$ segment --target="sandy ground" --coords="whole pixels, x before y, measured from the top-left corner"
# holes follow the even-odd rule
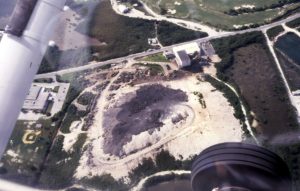
[[[213,87],[209,83],[205,82],[200,82],[196,79],[192,77],[184,81],[169,82],[170,86],[179,88],[191,94],[193,91],[202,92],[207,108],[205,109],[201,108],[198,99],[198,97],[193,95],[189,101],[189,105],[193,106],[194,112],[197,114],[193,123],[188,127],[189,131],[185,134],[171,141],[163,147],[168,150],[177,158],[181,158],[186,159],[192,155],[197,154],[209,146],[215,144],[229,141],[240,142],[242,139],[243,134],[240,123],[233,115],[234,111],[222,94],[221,92],[215,91]],[[186,81],[190,82],[187,85]]]
[[[19,154],[12,150],[7,150],[6,155],[11,157],[11,162],[16,163],[17,163],[21,164],[23,161],[19,156]]]
[[[166,82],[161,83],[174,89],[180,89],[188,93],[189,99],[188,105],[192,111],[187,111],[195,114],[188,122],[177,128],[166,128],[156,132],[158,139],[150,146],[144,148],[133,154],[127,156],[121,159],[104,153],[103,148],[103,134],[101,116],[101,112],[105,111],[107,106],[105,101],[105,97],[101,96],[98,102],[98,107],[94,125],[88,131],[87,151],[83,154],[78,168],[75,177],[79,179],[86,176],[91,177],[105,173],[109,173],[116,178],[121,178],[128,175],[128,172],[135,167],[145,157],[153,157],[158,152],[158,148],[162,147],[168,150],[179,159],[180,158],[186,159],[192,155],[197,154],[210,145],[227,141],[241,141],[243,133],[239,121],[233,115],[234,111],[222,94],[214,89],[209,83],[197,81],[195,74],[185,79],[176,81]],[[125,145],[126,149],[130,150],[143,138],[151,140],[142,133],[134,138],[132,142]],[[119,89],[116,97],[121,96],[131,91],[133,91],[138,87],[133,87],[125,86],[125,88]],[[207,106],[205,109],[201,107],[197,96],[193,94],[196,91],[202,93]],[[175,109],[185,111],[187,107],[179,107]]]
[[[44,117],[46,116],[44,114],[36,113],[35,113],[31,111],[30,111],[26,113],[20,112],[19,117],[18,115],[18,120],[26,120],[30,121],[34,120],[32,121],[37,121],[39,118]]]
[[[83,121],[74,121],[71,126],[70,128],[71,134],[66,136],[66,135],[61,133],[59,134],[65,135],[63,146],[63,150],[67,152],[72,152],[73,150],[72,146],[76,143],[79,135],[80,134],[84,132],[81,129],[83,125]]]

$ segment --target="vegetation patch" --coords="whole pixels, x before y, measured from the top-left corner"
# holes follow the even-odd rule
[[[195,94],[198,98],[199,102],[204,110],[206,107],[206,103],[204,99],[203,94],[199,92],[194,92],[194,96]]]
[[[38,78],[40,79],[35,79],[34,82],[37,83],[53,83],[53,79],[51,78]]]
[[[288,96],[286,89],[277,69],[271,54],[261,33],[251,33],[249,34],[239,35],[214,41],[215,49],[222,59],[222,63],[217,65],[218,73],[218,77],[223,80],[229,82],[235,86],[242,98],[248,111],[252,111],[254,114],[249,115],[250,123],[267,137],[271,137],[290,130],[297,128],[297,120],[295,111],[290,102]],[[276,115],[273,112],[278,111]]]
[[[88,35],[106,43],[106,45],[92,47],[92,52],[98,55],[95,59],[100,60],[106,60],[131,54],[144,51],[150,48],[150,45],[148,45],[148,39],[155,36],[154,21],[146,21],[142,19],[130,18],[116,14],[113,10],[109,1],[105,0],[100,2],[95,8],[94,12],[90,21],[87,20],[86,22],[90,22],[89,25],[90,27],[87,33]],[[83,22],[82,25],[79,25],[77,30],[83,33],[85,33],[84,27],[82,27],[87,25]]]
[[[156,53],[158,54],[154,54],[144,57],[143,57],[137,60],[141,61],[156,62],[169,62],[169,60],[162,54],[164,53]]]
[[[79,182],[83,185],[85,185],[91,188],[99,189],[103,190],[116,191],[122,191],[129,190],[127,185],[125,184],[123,180],[118,180],[120,181],[115,180],[110,174],[103,174],[103,175],[90,178],[84,178]]]
[[[253,111],[254,115],[250,118],[250,122],[256,121],[256,128],[262,129],[262,133],[266,137],[277,135],[287,135],[286,132],[291,131],[290,135],[298,133],[291,130],[298,128],[297,118],[295,110],[289,101],[286,89],[280,76],[273,59],[267,48],[262,35],[258,33],[251,33],[249,34],[241,35],[220,39],[213,42],[215,49],[222,59],[222,63],[216,66],[218,69],[218,76],[224,80],[229,82],[235,86],[242,98],[248,111]],[[294,190],[299,190],[300,186],[299,161],[300,145],[296,143],[290,143],[285,141],[290,139],[288,136],[281,138],[285,140],[281,143],[265,141],[264,144],[269,148],[281,156],[289,166],[293,178]],[[284,71],[289,70],[289,74],[292,70],[294,77],[300,75],[295,73],[296,70],[292,69],[290,63],[284,61],[283,68]],[[283,57],[279,55],[280,62]],[[287,75],[289,79],[293,75]]]
[[[78,121],[80,121],[82,117],[87,116],[85,115],[89,112],[87,111],[79,111],[75,105],[73,104],[71,104],[68,108],[65,116],[62,122],[60,130],[63,133],[71,133],[70,130],[70,128],[73,122]]]
[[[130,18],[116,14],[113,10],[109,1],[102,1],[96,7],[90,23],[89,22],[90,30],[86,33],[90,36],[93,37],[107,44],[102,46],[92,47],[93,58],[97,60],[106,60],[131,54],[144,51],[150,49],[151,47],[148,43],[148,38],[154,38],[156,33],[155,28],[155,22],[136,18]],[[168,45],[187,41],[207,36],[206,33],[189,30],[167,22],[163,21],[157,23],[158,38],[163,45]],[[84,34],[84,30],[83,27],[87,24],[83,23],[76,29]]]
[[[63,51],[61,50],[56,46],[53,47],[48,47],[48,48],[44,56],[39,69],[38,74],[53,72],[59,70],[68,68],[81,66],[86,64],[93,59],[90,47],[74,49],[67,50]]]
[[[38,186],[45,189],[61,189],[72,185],[74,180],[73,177],[75,173],[76,168],[78,167],[80,158],[84,150],[83,146],[87,138],[86,134],[80,134],[76,143],[72,146],[73,152],[67,152],[63,150],[64,136],[62,135],[58,135],[49,154],[45,165],[39,180],[38,182]]]
[[[58,62],[60,58],[61,52],[57,46],[51,47],[49,46],[47,50],[41,63],[40,67],[38,71],[38,74],[52,72],[57,70],[58,68]]]
[[[163,150],[156,156],[154,160],[150,158],[144,158],[140,164],[134,169],[132,171],[129,176],[133,185],[137,184],[140,180],[146,177],[156,173],[158,172],[170,170],[190,170],[192,163],[194,160],[196,156],[193,156],[188,159],[183,161],[177,160],[176,161],[175,157],[165,150]]]
[[[160,42],[163,46],[167,46],[175,44],[193,40],[200,38],[207,37],[208,35],[207,33],[203,32],[195,31],[187,29],[184,28],[177,25],[172,24],[165,21],[164,21],[157,23],[157,28],[158,38]]]
[[[243,14],[254,13],[264,11],[271,9],[282,8],[283,6],[287,6],[289,4],[296,3],[299,1],[297,0],[284,0],[286,1],[281,1],[268,5],[261,7],[242,7],[238,9],[230,9],[229,11],[225,11],[224,13],[232,16],[237,16]]]
[[[154,174],[158,172],[170,170],[190,170],[192,163],[196,157],[197,156],[193,156],[188,159],[183,161],[177,160],[176,160],[174,156],[169,153],[168,151],[163,150],[153,159],[149,158],[145,158],[140,162],[138,166],[131,171],[129,175],[130,181],[130,182],[126,187],[124,184],[116,183],[119,181],[111,181],[111,180],[108,182],[112,182],[111,187],[107,186],[106,188],[109,190],[114,190],[115,186],[116,185],[120,185],[119,189],[115,189],[118,190],[129,190],[127,189],[134,187],[141,180],[146,177]],[[174,179],[185,179],[189,177],[189,175],[174,175],[176,176],[170,175],[172,176],[156,177],[150,179],[146,182],[146,186],[149,186],[158,184],[162,182],[163,181]],[[100,180],[97,187],[95,186],[95,188],[99,188],[103,187],[100,184]],[[109,175],[104,174],[104,176],[110,180]],[[94,184],[97,185],[97,182]]]
[[[60,130],[64,133],[70,133],[70,127],[73,122],[79,120],[88,114],[89,110],[81,111],[78,110],[76,106],[72,104],[75,99],[78,98],[81,93],[85,88],[89,86],[89,81],[85,79],[85,75],[89,75],[90,71],[83,71],[85,72],[81,72],[66,74],[62,76],[57,76],[57,81],[60,82],[70,83],[70,87],[67,96],[62,110],[54,116],[54,120],[59,120],[61,121],[61,125]]]
[[[270,39],[273,40],[275,40],[273,39],[281,33],[284,32],[284,28],[280,25],[275,27],[274,27],[268,30],[267,29],[267,34]]]
[[[40,119],[37,121],[19,121],[18,120],[11,137],[5,153],[1,160],[3,164],[1,168],[2,173],[0,173],[1,178],[32,186],[36,183],[37,178],[43,169],[43,165],[44,161],[50,150],[51,145],[59,126],[59,123],[53,123],[51,119]],[[35,136],[35,138],[29,141],[24,136],[30,134]]]
[[[167,175],[161,176],[155,176],[147,180],[146,181],[143,186],[142,191],[147,191],[147,188],[150,187],[151,187],[164,182],[174,181],[183,180],[188,180],[186,181],[190,182],[191,175],[189,174],[176,174],[172,173]]]
[[[148,38],[156,38],[155,24],[158,26],[159,38],[163,43],[165,45],[183,42],[207,36],[206,33],[189,30],[168,22],[157,22],[134,18],[130,18],[116,14],[113,10],[109,1],[108,0],[104,0],[97,5],[91,16],[91,19],[87,19],[78,25],[76,30],[91,37],[98,39],[103,44],[99,46],[94,46],[63,51],[59,50],[57,46],[49,47],[42,62],[38,74],[46,73],[68,68],[82,66],[93,60],[102,61],[125,56],[136,53],[145,51],[152,48],[148,43]],[[86,30],[86,26],[90,26],[88,30]]]
[[[71,84],[62,110],[49,119],[40,119],[29,124],[27,121],[18,121],[11,138],[11,143],[7,147],[7,151],[9,151],[6,156],[2,158],[3,165],[2,169],[4,169],[1,178],[18,181],[18,182],[32,186],[36,185],[39,178],[44,171],[44,160],[47,159],[51,148],[51,153],[53,141],[57,134],[58,129],[61,128],[67,132],[68,132],[70,124],[78,115],[82,117],[83,113],[78,111],[71,103],[79,96],[82,90],[86,88],[89,82],[83,77],[90,72],[88,71],[84,72],[74,73],[62,76],[57,76],[57,82],[68,82]],[[32,144],[24,144],[22,138],[28,129],[33,132],[40,132],[37,137],[36,141]],[[49,181],[54,178],[59,169],[53,170],[52,176],[48,177]],[[19,159],[15,160],[11,155],[12,151],[17,153]],[[66,170],[69,167],[65,167]],[[64,181],[62,178],[61,182]]]
[[[150,72],[151,77],[152,76],[155,76],[160,74],[164,74],[164,70],[163,70],[162,66],[161,66],[158,64],[145,63],[147,64],[139,63],[138,63],[133,65],[139,66],[143,66],[149,68]]]
[[[116,191],[123,191],[128,190],[137,184],[141,180],[146,177],[161,171],[172,170],[190,170],[192,163],[195,158],[195,156],[183,161],[177,160],[168,151],[162,150],[153,160],[150,158],[144,158],[140,164],[129,173],[130,182],[125,184],[124,179],[116,180],[109,174],[104,174],[100,176],[96,176],[91,178],[84,178],[78,181],[73,178],[76,169],[79,163],[80,157],[85,149],[86,148],[82,148],[86,139],[86,134],[80,134],[78,140],[73,147],[75,149],[71,152],[65,152],[63,149],[64,135],[59,135],[56,139],[45,166],[39,181],[39,187],[46,189],[62,189],[71,186],[75,183],[82,185],[87,188]],[[170,175],[172,176],[160,177],[155,178],[146,183],[149,185],[154,185],[166,180],[166,179],[185,179],[189,178],[189,175]]]
[[[80,94],[89,84],[89,81],[85,79],[85,77],[84,76],[88,74],[90,71],[83,71],[85,72],[81,72],[66,74],[62,76],[56,76],[58,82],[66,83],[70,83],[70,87],[67,95],[66,100],[64,104],[64,109],[66,109]]]
[[[227,69],[233,65],[234,58],[233,57],[233,52],[239,48],[243,47],[248,45],[248,44],[265,42],[264,35],[260,32],[253,32],[251,33],[247,33],[228,37],[220,39],[213,40],[211,41],[215,49],[217,54],[221,57],[222,61],[222,62],[216,65],[217,71],[217,77],[222,80],[224,81],[228,81],[228,78],[224,73]]]
[[[77,100],[78,103],[82,105],[89,105],[91,102],[95,97],[95,95],[93,93],[89,92],[84,92]]]
[[[294,20],[286,23],[287,26],[293,28],[295,28],[300,27],[300,18],[298,18]]]

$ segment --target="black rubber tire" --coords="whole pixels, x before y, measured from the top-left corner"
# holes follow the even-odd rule
[[[203,151],[196,159],[193,164],[191,180],[193,189],[195,191],[209,191],[214,188],[233,187],[240,187],[255,191],[291,191],[291,177],[287,166],[283,160],[276,154],[264,148],[254,145],[239,143],[223,143],[221,144],[215,145]]]

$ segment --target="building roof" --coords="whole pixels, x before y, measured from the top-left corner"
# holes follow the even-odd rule
[[[37,86],[32,86],[25,100],[23,105],[23,109],[34,110],[42,110],[44,109],[50,95],[50,93],[44,91],[44,88]]]
[[[42,88],[43,87],[36,86],[32,86],[30,89],[28,94],[27,95],[26,100],[35,100],[37,99]]]
[[[173,49],[174,52],[178,52],[184,50],[185,50],[186,53],[192,55],[190,54],[194,54],[196,52],[200,52],[200,48],[197,43],[193,42],[194,43],[191,43],[175,47]]]
[[[188,55],[185,50],[181,50],[183,51],[179,51],[177,52],[178,58],[179,60],[180,58],[181,63],[177,63],[181,65],[179,66],[182,67],[189,66],[191,62],[191,61]]]

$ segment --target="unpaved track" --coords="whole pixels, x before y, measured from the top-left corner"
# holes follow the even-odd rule
[[[265,29],[263,32],[263,33],[267,41],[267,45],[272,55],[278,69],[280,73],[281,78],[282,78],[284,83],[287,90],[288,96],[292,105],[296,108],[298,115],[298,123],[300,123],[300,107],[297,103],[288,84],[288,82],[281,67],[280,63],[276,55],[274,48],[274,44],[268,37],[268,36]]]

